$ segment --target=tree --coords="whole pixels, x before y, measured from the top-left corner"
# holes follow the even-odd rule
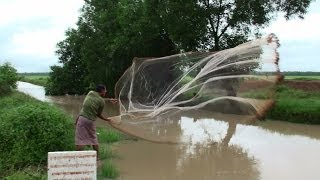
[[[187,50],[198,49],[207,49],[216,51],[232,47],[247,41],[252,34],[260,35],[260,29],[267,26],[278,13],[283,12],[285,17],[288,19],[297,16],[302,19],[307,10],[307,9],[312,0],[188,0],[184,1],[178,0],[160,0],[164,4],[161,13],[166,20],[170,35],[174,42],[181,45],[180,47]],[[197,40],[197,43],[189,44],[193,40]]]
[[[0,65],[0,95],[2,95],[10,92],[12,88],[16,88],[17,85],[16,84],[19,78],[18,79],[17,70],[9,63],[5,63],[2,65]]]
[[[54,95],[73,94],[84,94],[86,90],[85,88],[88,84],[85,80],[87,76],[87,70],[83,61],[81,61],[82,54],[81,50],[83,46],[84,39],[78,31],[74,29],[69,29],[66,33],[67,38],[57,44],[58,48],[56,53],[59,57],[59,63],[63,64],[63,66],[52,66],[51,68],[52,72],[49,75],[48,85],[46,87],[46,94]]]
[[[73,86],[77,84],[83,88],[87,88],[92,84],[102,83],[107,85],[109,92],[113,92],[113,87],[122,74],[131,64],[134,57],[157,57],[164,56],[176,53],[175,46],[161,26],[162,23],[154,22],[159,16],[152,15],[152,10],[148,9],[142,1],[133,1],[127,0],[115,1],[93,0],[87,0],[82,10],[82,14],[79,18],[77,29],[69,30],[66,34],[67,38],[58,44],[58,49],[57,53],[62,64],[63,64],[61,73],[51,73],[58,75],[63,72],[68,73],[60,76],[66,76],[63,80],[70,82],[69,84]],[[51,87],[59,87],[63,82],[51,80]],[[71,83],[76,79],[84,83],[81,84],[77,83]],[[62,89],[55,92],[63,95]],[[61,71],[58,67],[53,69],[57,71]],[[50,88],[47,88],[49,93]]]
[[[158,57],[170,55],[184,51],[216,51],[233,47],[246,41],[254,34],[259,36],[259,29],[268,25],[278,12],[284,12],[287,19],[296,16],[302,18],[312,0],[293,0],[289,1],[279,0],[272,1],[268,0],[187,0],[183,1],[178,0],[86,0],[77,24],[78,28],[67,31],[65,40],[59,43],[57,53],[62,64],[62,76],[66,78],[60,79],[69,83],[64,91],[81,94],[92,84],[102,83],[107,85],[108,91],[112,93],[116,82],[131,64],[134,57]],[[51,80],[51,87],[59,86],[65,82]],[[63,94],[62,89],[55,93]],[[60,71],[59,67],[53,69]],[[58,76],[60,73],[52,73]]]

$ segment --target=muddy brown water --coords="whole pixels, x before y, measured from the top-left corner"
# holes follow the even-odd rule
[[[149,128],[150,135],[174,138],[186,143],[174,144],[160,144],[142,140],[135,141],[131,140],[123,141],[114,145],[114,150],[120,157],[113,160],[120,172],[120,177],[117,179],[142,180],[146,179],[163,180],[179,179],[184,180],[195,180],[193,179],[205,180],[209,179],[228,180],[241,179],[239,180],[258,179],[274,180],[277,179],[286,179],[290,180],[295,179],[320,179],[320,173],[319,169],[320,159],[320,126],[316,125],[310,125],[296,124],[279,121],[266,121],[256,122],[246,121],[246,117],[242,117],[231,115],[214,114],[206,111],[190,111],[177,114],[166,119],[166,126],[158,126],[155,129]],[[68,113],[75,117],[79,113],[84,96],[67,96],[51,97],[45,96],[43,87],[37,86],[28,83],[18,82],[18,90],[27,93],[36,98],[56,104]],[[117,107],[106,102],[105,113],[111,116],[118,115]],[[107,125],[98,119],[97,126],[105,126]],[[141,124],[141,130],[146,130],[147,125]]]

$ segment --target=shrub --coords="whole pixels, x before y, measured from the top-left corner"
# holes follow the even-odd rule
[[[11,88],[16,88],[16,83],[18,80],[19,79],[17,73],[16,69],[11,66],[10,63],[6,63],[0,66],[0,95],[6,94],[10,92],[11,90]]]
[[[5,111],[0,114],[0,160],[0,177],[10,170],[19,169],[29,166],[44,164],[47,162],[47,152],[54,151],[73,150],[73,126],[71,118],[53,106],[46,103],[38,102],[32,102],[34,103],[23,104],[15,108],[11,108],[9,111]]]

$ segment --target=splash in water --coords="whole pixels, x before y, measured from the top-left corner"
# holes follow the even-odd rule
[[[185,111],[198,109],[202,109],[225,114],[246,115],[250,115],[259,118],[263,117],[268,109],[273,105],[273,87],[280,79],[279,67],[278,66],[279,56],[277,50],[279,46],[278,39],[273,33],[266,37],[249,42],[230,49],[217,52],[193,52],[185,53],[159,58],[135,58],[131,67],[129,67],[117,83],[115,88],[116,96],[118,97],[120,106],[120,116],[116,122],[121,122],[121,126],[113,124],[123,131],[127,132],[126,128],[129,124],[150,123],[156,123],[166,115],[174,111]],[[129,133],[141,137],[143,134],[135,132]]]

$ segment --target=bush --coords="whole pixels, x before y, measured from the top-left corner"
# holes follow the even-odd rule
[[[6,94],[10,92],[11,90],[11,88],[16,88],[16,83],[18,80],[19,79],[17,73],[16,69],[12,67],[9,63],[6,63],[0,66],[0,95]]]
[[[23,103],[22,105],[11,106],[8,111],[2,110],[0,117],[0,164],[0,178],[8,172],[16,169],[20,169],[31,166],[46,164],[47,160],[47,152],[56,151],[73,150],[73,133],[74,135],[73,124],[71,118],[53,106],[42,102],[34,101],[27,104]],[[5,98],[1,98],[0,101],[5,100],[11,102]],[[11,100],[13,104],[18,101]],[[13,96],[19,98],[19,96]]]

